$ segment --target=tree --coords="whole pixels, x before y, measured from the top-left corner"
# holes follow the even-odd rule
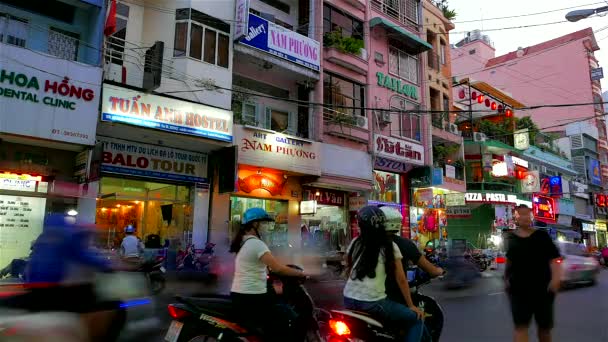
[[[536,140],[536,137],[540,131],[540,130],[536,124],[531,118],[530,116],[526,116],[521,118],[517,119],[516,124],[516,128],[519,129],[528,129],[530,140],[533,144]]]

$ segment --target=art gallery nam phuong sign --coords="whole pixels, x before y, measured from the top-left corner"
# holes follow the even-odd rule
[[[103,88],[102,112],[101,121],[117,122],[175,133],[190,135],[227,142],[232,142],[232,112],[227,110],[155,95],[106,84]]]

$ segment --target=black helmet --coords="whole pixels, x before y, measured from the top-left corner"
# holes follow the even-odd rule
[[[382,210],[378,206],[369,205],[365,206],[358,211],[358,222],[359,228],[363,231],[375,231],[379,230],[384,231],[385,229],[386,217]]]

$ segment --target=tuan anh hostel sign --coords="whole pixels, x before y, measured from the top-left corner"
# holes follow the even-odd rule
[[[108,138],[102,138],[100,141],[103,147],[103,151],[101,163],[101,171],[112,173],[188,182],[204,183],[208,182],[207,177],[207,154],[179,150],[165,147],[135,143],[118,139]]]
[[[105,121],[122,123],[170,132],[190,135],[227,142],[232,142],[232,112],[227,110],[159,96],[136,91],[120,87],[105,84],[103,88],[102,113],[101,120]]]
[[[320,43],[314,40],[259,17],[250,13],[247,25],[247,33],[240,41],[241,44],[247,45],[274,55],[280,58],[288,60],[314,70],[319,71],[320,67]]]
[[[401,169],[405,170],[407,165],[424,165],[424,147],[419,144],[392,137],[376,134],[374,137],[374,151],[377,158],[375,167],[385,169],[391,171],[398,171]],[[392,167],[378,165],[379,160],[384,162],[386,160],[384,159],[392,161]],[[395,164],[401,164],[406,165],[403,167],[396,167]]]
[[[275,169],[313,175],[321,175],[320,143],[301,139],[267,130],[260,130],[248,127],[239,126],[235,126],[235,135],[238,146],[238,163],[248,165]]]
[[[29,50],[0,43],[2,54],[0,62],[0,132],[86,145],[94,145],[97,120],[97,113],[99,106],[100,84],[102,69],[33,52]]]

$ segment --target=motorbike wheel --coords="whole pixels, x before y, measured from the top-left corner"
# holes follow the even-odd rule
[[[148,279],[150,291],[153,295],[156,295],[162,292],[165,288],[165,279],[161,277],[157,277],[152,275],[148,275]]]

